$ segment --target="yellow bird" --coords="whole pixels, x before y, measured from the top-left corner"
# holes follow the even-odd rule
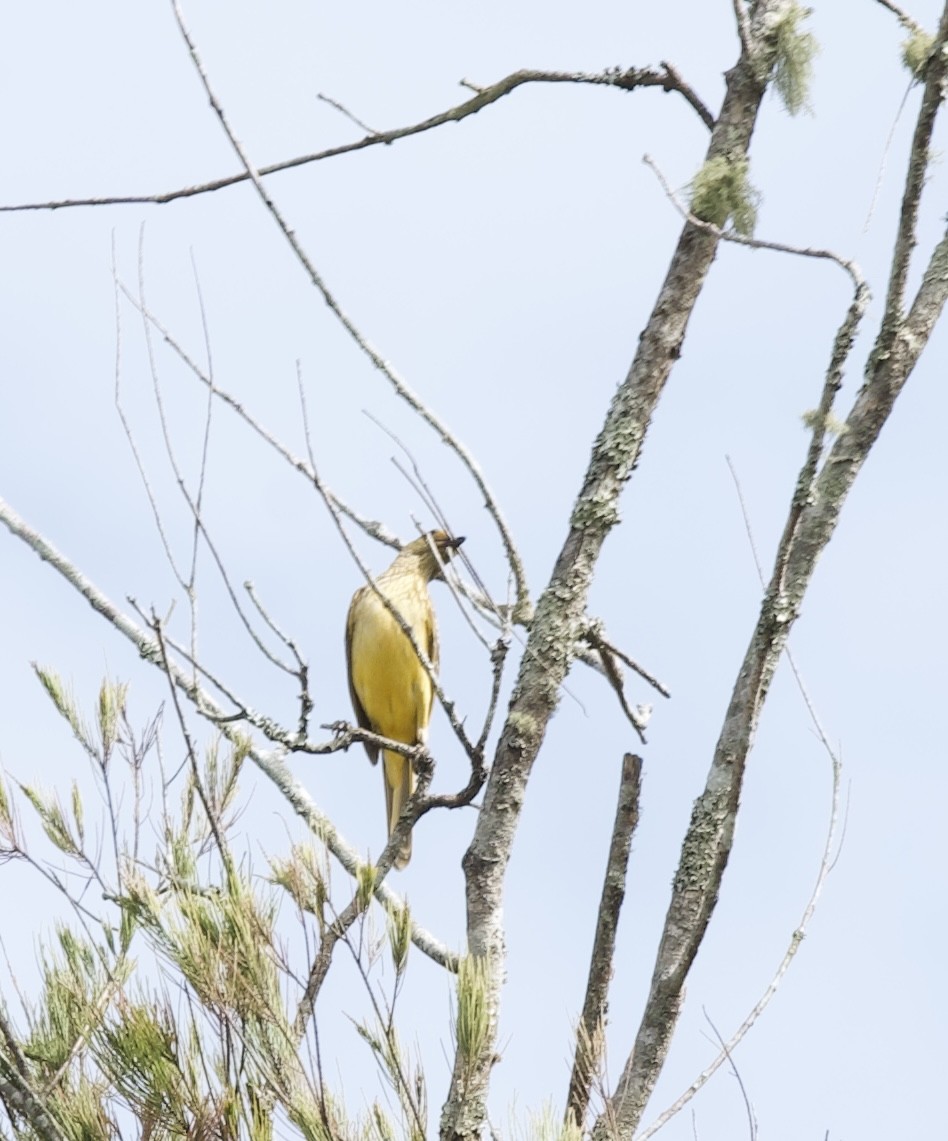
[[[359,726],[385,737],[411,745],[425,743],[433,706],[434,686],[404,630],[369,583],[355,592],[348,611],[346,634],[347,669],[351,700]],[[443,577],[442,570],[464,540],[437,530],[408,543],[375,582],[378,591],[385,596],[409,628],[436,671],[439,663],[437,626],[428,588],[429,581]],[[414,788],[414,773],[410,759],[389,750],[382,750],[388,833],[390,837]],[[394,861],[396,868],[406,867],[411,855],[410,835]],[[364,744],[372,764],[378,761],[378,746]]]

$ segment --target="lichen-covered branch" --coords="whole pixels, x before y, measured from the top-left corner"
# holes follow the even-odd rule
[[[567,1100],[566,1123],[583,1128],[589,1101],[591,1083],[601,1066],[604,1053],[608,990],[613,972],[613,960],[619,915],[624,901],[627,870],[632,839],[639,817],[642,759],[627,753],[623,759],[616,813],[605,872],[583,1008],[576,1034],[576,1047]]]
[[[504,878],[529,778],[583,626],[589,589],[602,544],[618,519],[618,498],[637,461],[653,412],[682,346],[689,319],[717,250],[718,237],[686,222],[629,372],[615,394],[593,448],[586,476],[571,517],[569,530],[548,586],[540,597],[471,845],[465,855],[468,953],[486,961],[488,1032],[476,1058],[456,1056],[449,1095],[441,1114],[442,1141],[469,1141],[480,1136],[485,1119],[487,1090],[494,1059],[505,951],[503,925]],[[766,84],[768,51],[772,51],[767,24],[777,0],[761,0],[750,23],[756,47],[752,58],[744,51],[727,75],[727,89],[705,158],[737,163],[745,161]]]
[[[647,1002],[635,1042],[616,1088],[593,1130],[594,1141],[632,1137],[662,1066],[681,1007],[684,982],[709,924],[731,848],[746,762],[770,683],[820,556],[833,535],[843,503],[921,353],[948,298],[948,234],[936,245],[909,314],[892,325],[891,314],[885,313],[866,371],[866,379],[841,430],[820,467],[826,436],[826,422],[867,296],[859,289],[836,338],[808,451],[795,487],[769,585],[726,712],[704,790],[696,802],[683,845]],[[912,151],[906,185],[914,182],[918,156]],[[916,133],[916,144],[927,154],[929,132]],[[945,59],[938,53],[942,78],[929,74],[929,82],[943,82]],[[941,34],[943,43],[948,27],[943,18]]]

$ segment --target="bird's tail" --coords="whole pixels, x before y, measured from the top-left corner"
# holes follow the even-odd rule
[[[414,771],[410,759],[390,751],[383,751],[383,766],[386,800],[388,835],[392,834],[405,806],[415,787]],[[394,859],[394,866],[400,870],[410,862],[412,846],[410,833]]]

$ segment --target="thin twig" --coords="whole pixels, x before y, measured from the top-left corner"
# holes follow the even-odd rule
[[[202,529],[202,510],[207,471],[213,409],[213,381],[214,375],[213,360],[207,314],[193,250],[190,253],[205,349],[207,374],[211,382],[207,396],[197,491],[194,501],[191,567],[188,582],[189,599],[192,613],[192,632],[191,645],[193,657],[197,658],[197,610],[198,600],[196,584],[198,559]]]
[[[891,0],[876,0],[880,5],[895,15],[903,27],[907,30],[914,32],[924,31],[921,25],[912,17]]]
[[[139,301],[124,284],[119,283],[119,287],[130,304],[145,316],[171,350],[186,367],[195,379],[213,391],[213,395],[224,404],[258,436],[312,485],[316,477],[314,472],[306,462],[298,457],[271,432],[250,414],[234,396],[218,385],[212,385],[210,379],[156,315],[146,308],[142,311]],[[364,518],[323,485],[323,491],[328,495],[336,510],[357,525],[369,536],[391,547],[399,548],[399,541],[381,523]]]
[[[294,640],[281,629],[267,611],[257,596],[252,582],[248,580],[244,584],[245,591],[262,619],[270,629],[287,647],[296,659],[296,668],[294,672],[299,680],[300,690],[299,696],[300,710],[297,732],[300,739],[305,739],[308,735],[308,721],[314,705],[309,689],[309,665],[303,658]]]
[[[410,1115],[414,1120],[418,1131],[412,1135],[423,1139],[427,1132],[425,1122],[426,1115],[413,1091],[401,1059],[395,1027],[395,1005],[400,992],[403,975],[397,974],[395,979],[392,1004],[388,1004],[384,998],[380,999],[372,985],[359,948],[354,945],[347,931],[343,940],[352,957],[369,997],[377,1021],[385,1033],[388,1055],[384,1060],[376,1057],[384,1073],[394,1085],[403,1113],[407,1102]]]
[[[642,160],[655,174],[669,200],[688,223],[725,241],[755,249],[767,250],[815,259],[832,261],[845,271],[857,290],[868,288],[857,264],[828,249],[804,247],[745,236],[732,230],[725,230],[692,214],[680,200],[651,156],[646,153]]]
[[[297,676],[297,672],[287,663],[282,661],[266,644],[253,627],[241,604],[222,559],[203,521],[200,510],[200,497],[203,493],[206,467],[206,454],[210,424],[210,410],[206,414],[198,497],[192,497],[176,457],[165,411],[152,335],[152,323],[147,316],[148,311],[144,288],[144,228],[142,228],[139,250],[139,287],[136,307],[142,319],[155,401],[167,457],[177,485],[191,513],[195,530],[195,545],[192,552],[192,575],[187,581],[179,575],[179,583],[187,598],[191,614],[191,658],[196,658],[196,624],[197,600],[194,577],[196,569],[197,537],[202,536],[220,575],[226,591],[245,630],[258,649],[273,665],[292,676]],[[216,390],[210,366],[206,375],[208,391],[208,409]]]
[[[895,132],[916,80],[912,79],[908,83],[901,101],[886,138],[878,173],[863,229],[863,234],[868,233],[886,172],[888,157],[893,143]]]
[[[195,522],[196,527],[200,525],[200,518],[177,460],[165,411],[164,402],[150,324],[142,317],[142,324],[156,409],[167,459],[176,483],[187,503]],[[138,294],[140,303],[139,311],[143,312],[146,307],[145,296],[144,245],[145,227],[143,222],[139,231],[138,262]],[[179,582],[188,598],[192,613],[192,624],[194,619],[194,584],[179,574]],[[194,633],[192,629],[192,644],[194,640]]]
[[[417,493],[442,528],[451,534],[447,518],[421,471],[416,458],[398,435],[368,410],[363,410],[366,417],[391,439],[407,458],[413,468],[411,474],[393,457],[392,461],[396,468]],[[502,614],[463,548],[459,548],[455,556],[467,569],[480,593],[478,597],[479,607],[483,608],[483,600],[499,621],[503,621]],[[466,611],[455,594],[459,607],[475,634],[486,648],[491,649],[472,623]],[[464,596],[473,600],[473,591],[463,590]],[[423,530],[416,524],[421,535]]]
[[[590,624],[596,628],[597,647],[603,647],[621,661],[666,698],[671,698],[671,693],[668,687],[659,679],[620,649],[604,637],[601,620],[595,618]]]
[[[788,639],[785,653],[798,689],[816,734],[832,764],[842,770],[842,764],[838,752],[831,743],[795,659]],[[739,478],[730,457],[725,457],[734,483],[742,518],[761,587],[765,586],[764,572],[760,558],[747,505]],[[833,870],[838,859],[845,839],[846,827],[846,814],[845,812],[836,853],[830,861],[827,873]]]
[[[637,733],[642,743],[646,743],[644,732],[647,725],[647,716],[644,717],[642,708],[633,709],[629,706],[624,689],[624,681],[621,671],[616,665],[611,646],[600,638],[599,631],[595,622],[589,622],[585,636],[590,644],[599,652],[606,678],[619,700],[621,708]],[[650,714],[650,706],[643,711]]]
[[[357,126],[369,136],[378,137],[381,133],[367,125],[343,105],[334,99],[322,93],[317,93],[317,99],[328,104],[338,111],[346,118]]]
[[[475,747],[478,756],[483,757],[486,744],[496,713],[499,697],[504,664],[510,643],[510,628],[508,624],[505,630],[498,638],[494,645],[491,656],[492,666],[492,685],[487,712],[481,734]]]
[[[112,269],[116,326],[115,343],[115,370],[114,403],[150,506],[156,529],[168,563],[175,579],[183,589],[184,578],[177,566],[150,483],[142,457],[137,446],[130,422],[127,417],[122,403],[121,392],[122,358],[122,335],[121,308],[119,300],[120,291],[127,293],[117,276],[115,238],[113,232],[112,241]]]
[[[271,616],[257,596],[253,582],[247,579],[243,585],[247,594],[261,618],[278,639],[284,644],[293,655],[297,664],[297,669],[305,669],[305,664],[295,640],[283,631]]]
[[[729,1050],[721,1035],[706,1009],[702,1008],[704,1015],[721,1049],[725,1054],[730,1065],[732,1073],[737,1081],[744,1103],[748,1119],[750,1141],[757,1141],[758,1133],[758,1127],[755,1113],[739,1070],[731,1055]]]

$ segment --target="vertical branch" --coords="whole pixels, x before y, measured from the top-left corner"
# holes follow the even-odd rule
[[[820,468],[827,418],[867,295],[859,289],[837,334],[809,449],[795,487],[768,588],[732,694],[703,792],[695,803],[682,849],[646,1006],[633,1047],[615,1091],[593,1129],[593,1141],[632,1137],[665,1059],[683,999],[684,982],[709,924],[730,854],[746,763],[770,684],[819,558],[833,534],[845,499],[930,336],[948,297],[948,234],[936,245],[909,313],[892,327],[886,312],[867,365],[866,380],[838,436]],[[937,49],[929,66],[928,83],[942,87],[948,67],[941,45],[948,39],[948,4]],[[917,154],[910,154],[907,185],[916,178]],[[928,133],[916,134],[917,145],[927,154]]]
[[[576,1048],[568,1095],[565,1121],[582,1129],[589,1101],[591,1080],[600,1069],[603,1055],[608,991],[613,971],[613,960],[619,915],[624,900],[627,869],[632,837],[638,824],[642,761],[637,755],[626,754],[623,759],[616,813],[604,879],[581,1019],[578,1027]]]
[[[630,370],[615,394],[593,448],[584,483],[573,510],[568,534],[547,587],[539,600],[473,838],[463,860],[466,883],[468,951],[486,962],[486,1031],[475,1058],[456,1052],[451,1084],[440,1122],[442,1141],[470,1141],[480,1137],[486,1116],[487,1089],[494,1062],[505,954],[503,922],[504,880],[529,778],[582,630],[589,590],[602,545],[618,519],[617,500],[637,461],[651,418],[682,345],[690,317],[716,253],[719,237],[686,221],[651,316],[641,335]],[[760,0],[751,19],[754,54],[743,51],[727,76],[727,89],[705,158],[734,163],[745,161],[772,63],[774,47],[773,19],[779,0]]]

